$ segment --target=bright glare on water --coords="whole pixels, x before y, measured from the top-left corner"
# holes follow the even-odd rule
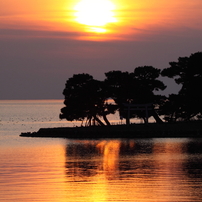
[[[34,202],[38,201],[49,202],[121,202],[201,202],[202,196],[202,139],[171,139],[167,138],[122,140],[118,139],[98,140],[75,140],[43,138],[31,138],[19,137],[21,127],[9,123],[10,127],[6,123],[1,112],[0,147],[0,201],[5,202],[17,201],[22,202]],[[26,120],[38,111],[36,106],[29,105],[30,109],[29,114],[24,113],[16,115],[15,109],[13,112],[14,117],[10,116],[14,124],[16,117]],[[48,114],[47,107],[40,106],[40,114],[37,119],[41,121],[44,114]],[[8,110],[4,104],[4,112]],[[57,111],[53,104],[52,110]],[[35,124],[27,124],[30,126],[34,127]],[[54,105],[58,109],[58,104]],[[24,121],[25,125],[29,121]],[[36,124],[41,126],[41,122]],[[46,121],[45,126],[49,124]]]

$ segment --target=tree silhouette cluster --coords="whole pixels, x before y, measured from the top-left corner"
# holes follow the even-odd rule
[[[150,66],[143,66],[135,68],[134,72],[110,71],[104,74],[106,78],[102,81],[96,80],[89,74],[77,74],[67,80],[65,86],[63,93],[65,97],[64,104],[66,105],[61,110],[60,118],[70,121],[76,120],[85,121],[85,126],[96,125],[110,125],[106,115],[113,114],[118,111],[121,118],[129,119],[132,118],[138,118],[142,119],[146,122],[145,110],[132,110],[129,118],[124,106],[126,104],[134,105],[151,103],[151,108],[148,112],[148,117],[153,116],[156,122],[162,122],[160,116],[166,121],[170,122],[181,121],[189,121],[193,119],[201,119],[202,109],[202,52],[197,52],[188,57],[179,57],[177,62],[170,62],[170,67],[161,70]],[[160,76],[164,76],[175,79],[176,83],[182,86],[178,94],[171,94],[168,96],[154,94],[159,90],[163,91],[166,87],[163,82],[159,78]],[[109,102],[109,100],[113,100],[113,102]]]
[[[170,122],[179,121],[188,121],[192,119],[201,119],[202,111],[202,52],[197,52],[188,57],[179,57],[177,62],[170,62],[170,67],[162,70],[161,75],[166,76],[170,78],[174,78],[176,83],[182,86],[178,94],[171,94],[164,102],[161,107],[162,112],[161,113],[165,116],[165,120]]]

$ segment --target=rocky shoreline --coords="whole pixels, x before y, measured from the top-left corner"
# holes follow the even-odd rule
[[[132,124],[128,126],[126,125],[117,125],[101,127],[100,126],[84,127],[71,127],[49,128],[42,128],[35,132],[28,132],[19,134],[22,137],[41,137],[58,138],[81,139],[92,139],[115,138],[164,138],[169,137],[176,138],[183,137],[198,138],[202,138],[202,123],[200,120],[195,122],[189,122],[167,123],[159,124],[155,123],[143,124]]]

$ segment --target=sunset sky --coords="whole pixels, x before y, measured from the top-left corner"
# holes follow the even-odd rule
[[[177,61],[178,57],[190,56],[191,54],[202,50],[202,0],[143,0],[61,0],[57,1],[53,0],[0,0],[0,99],[63,99],[62,92],[64,88],[66,80],[74,74],[83,73],[89,73],[96,79],[104,80],[104,73],[113,70],[118,70],[131,72],[138,66],[150,65],[162,69],[168,67],[170,61]],[[168,88],[164,93],[169,93],[176,92],[176,86],[168,80],[165,80]]]

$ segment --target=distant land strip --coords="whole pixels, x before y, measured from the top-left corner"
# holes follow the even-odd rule
[[[69,127],[47,128],[42,128],[35,132],[31,132],[21,133],[20,136],[25,137],[41,137],[58,138],[81,139],[94,139],[117,138],[170,138],[180,138],[184,137],[197,138],[202,138],[202,121],[193,121],[191,122],[187,122],[165,123],[160,124],[156,123],[142,124],[121,125],[105,126],[77,127]]]

